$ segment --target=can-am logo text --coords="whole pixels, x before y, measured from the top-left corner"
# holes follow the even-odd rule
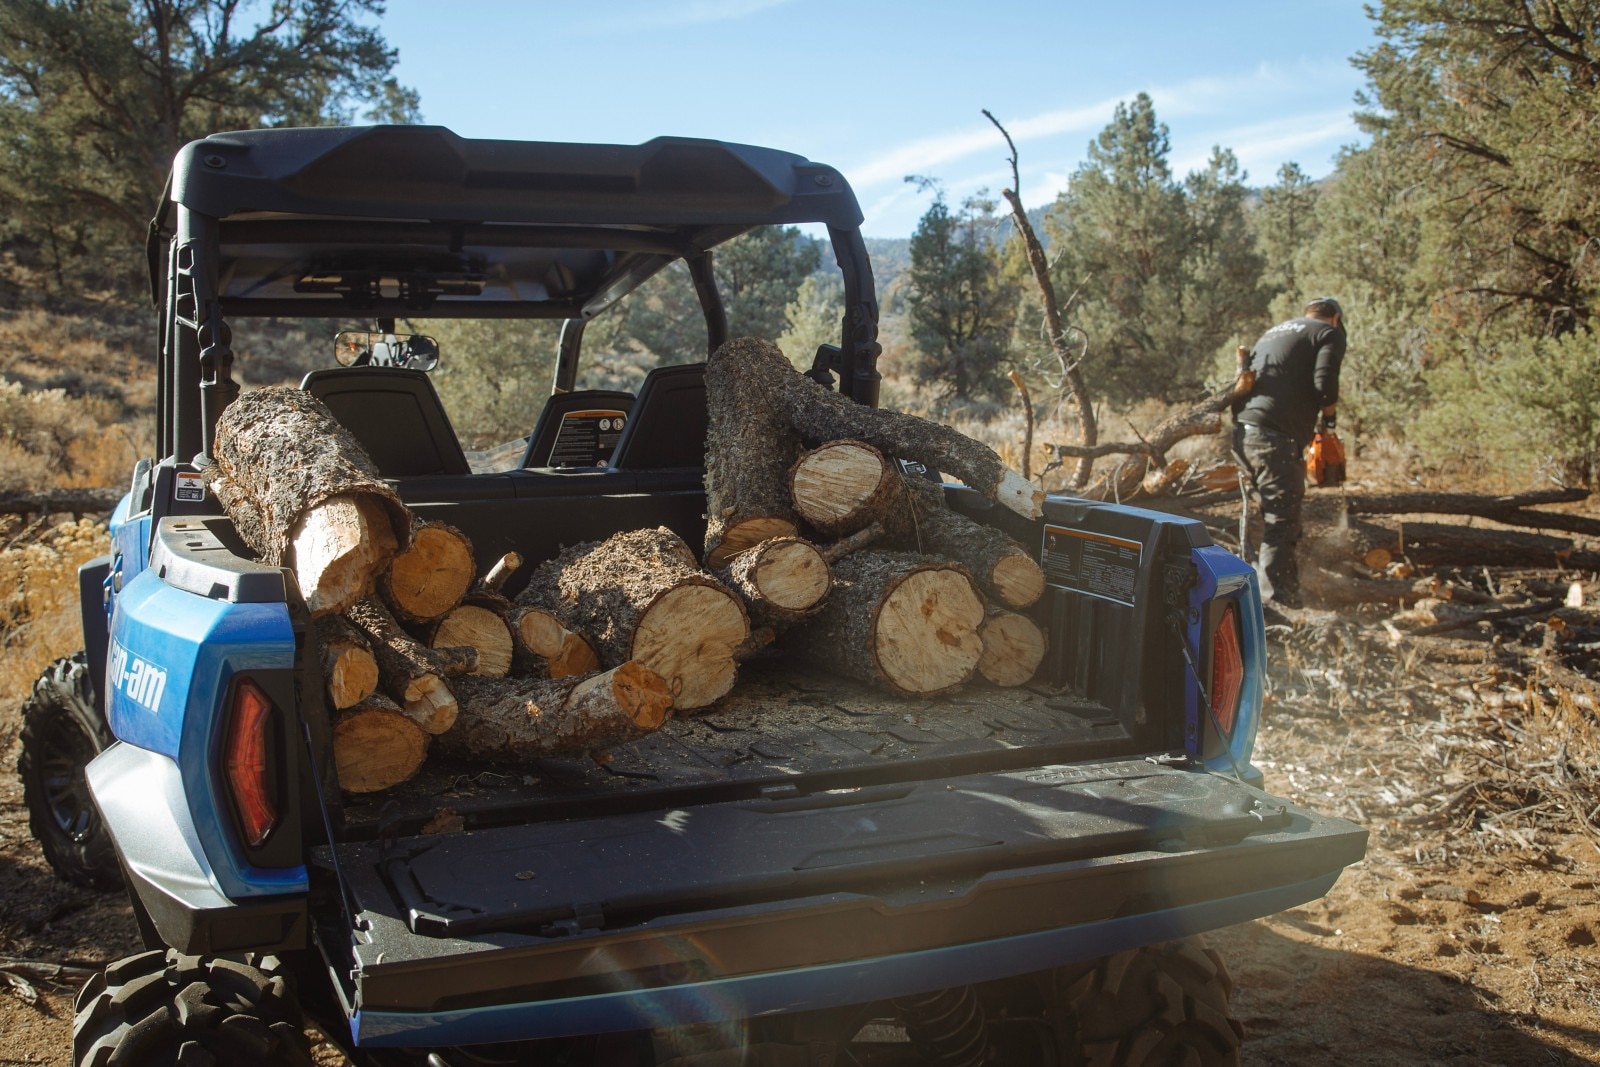
[[[152,711],[158,710],[161,696],[167,680],[167,671],[128,653],[121,645],[114,642],[112,646],[109,673],[113,686],[124,693],[129,699]]]

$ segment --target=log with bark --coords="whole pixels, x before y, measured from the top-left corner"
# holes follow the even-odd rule
[[[604,541],[572,546],[538,568],[518,601],[518,606],[543,608],[556,616],[567,630],[590,635],[603,667],[614,667],[634,658],[666,679],[677,710],[692,710],[708,706],[731,690],[736,674],[735,651],[746,643],[750,630],[746,611],[738,596],[699,569],[691,549],[674,533],[665,527],[620,533]]]
[[[739,524],[780,511],[784,523],[794,524],[782,477],[799,453],[799,440],[820,443],[850,439],[869,443],[881,451],[953,474],[987,498],[1031,518],[1040,517],[1044,491],[1005,466],[991,449],[947,427],[911,415],[868,407],[827,389],[794,369],[776,346],[750,337],[724,343],[707,361],[706,378],[709,416],[707,494],[708,519],[707,560],[712,567],[724,566],[736,553],[771,537],[795,532],[791,529],[732,537]]]
[[[585,635],[570,630],[554,612],[534,606],[514,605],[509,618],[518,647],[514,661],[516,672],[555,679],[591,673],[599,669],[599,658],[591,641]]]
[[[751,619],[763,625],[781,627],[817,613],[832,587],[832,573],[825,553],[810,541],[797,537],[781,537],[766,541],[735,556],[726,568],[717,571],[717,577],[743,600]]]
[[[356,793],[376,792],[398,785],[414,776],[420,769],[428,752],[430,734],[395,703],[381,694],[374,694],[344,713],[335,721],[332,732],[332,744],[336,774],[341,788]]]
[[[977,670],[985,678],[998,686],[1013,687],[1025,684],[1033,678],[1047,650],[1046,634],[1033,620],[1023,615],[990,606],[978,630],[982,648]]]
[[[411,623],[428,622],[442,617],[459,604],[473,583],[475,568],[472,543],[461,531],[443,522],[419,521],[412,527],[409,547],[395,555],[380,580],[378,589],[397,617]]]
[[[320,650],[320,659],[330,704],[336,710],[347,709],[361,702],[376,691],[379,679],[378,667],[368,642],[363,633],[341,616],[326,616],[316,620],[315,628]]]
[[[469,673],[477,667],[478,651],[471,647],[428,648],[402,628],[386,608],[376,598],[367,598],[352,606],[346,613],[349,620],[367,636],[379,669],[380,686],[431,733],[436,734],[449,730],[458,713],[457,701],[445,679]]]
[[[514,762],[556,754],[604,749],[654,732],[668,718],[672,704],[668,683],[640,662],[629,660],[607,672],[563,679],[467,678],[457,683],[463,709],[455,728],[441,738],[442,750],[451,756],[499,762]]]
[[[514,660],[515,644],[508,617],[512,609],[510,602],[495,594],[480,591],[469,594],[437,620],[432,628],[429,642],[430,648],[473,647],[477,653],[475,666],[466,674],[487,677],[503,677],[511,672]]]
[[[201,472],[246,544],[268,565],[292,567],[302,596],[313,616],[336,614],[372,591],[374,582],[393,555],[408,543],[410,515],[393,490],[383,481],[365,451],[318,400],[297,387],[269,387],[246,393],[229,405],[218,420],[213,463]]]
[[[868,549],[841,560],[835,567],[836,586],[820,614],[791,630],[787,643],[818,664],[905,696],[923,696],[952,691],[972,678],[983,650],[978,628],[985,618],[985,605],[969,573],[959,563],[910,553]]]
[[[967,567],[986,590],[1008,608],[1031,606],[1042,594],[1046,583],[1038,563],[1008,535],[948,508],[942,485],[900,471],[899,466],[865,441],[836,441],[804,453],[791,472],[790,489],[797,514],[830,536],[854,532],[874,522],[885,526],[884,546],[949,557]]]

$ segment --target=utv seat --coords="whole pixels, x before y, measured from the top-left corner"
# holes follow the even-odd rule
[[[300,386],[321,401],[370,454],[381,475],[388,478],[467,475],[471,471],[441,402],[426,372],[402,368],[351,367],[321,369],[307,373]]]
[[[519,467],[554,469],[608,467],[617,443],[636,401],[632,393],[614,390],[577,390],[566,393],[556,393],[548,398],[530,437]]]
[[[641,386],[631,415],[613,454],[610,466],[624,470],[646,470],[704,466],[708,418],[704,376],[705,364],[701,362],[657,368],[649,372]]]

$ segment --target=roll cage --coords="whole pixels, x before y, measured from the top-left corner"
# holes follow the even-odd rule
[[[157,437],[163,456],[209,458],[216,418],[240,390],[233,378],[230,319],[247,316],[299,318],[539,318],[563,320],[553,388],[560,392],[574,385],[584,325],[672,262],[685,262],[706,320],[709,352],[727,338],[727,323],[713,271],[713,248],[760,225],[825,225],[844,281],[845,301],[839,344],[821,346],[810,374],[861,403],[877,405],[877,303],[855,195],[838,170],[777,150],[700,139],[658,138],[636,146],[466,139],[435,126],[375,126],[242,131],[214,135],[181,149],[147,239],[152,299],[162,314]]]

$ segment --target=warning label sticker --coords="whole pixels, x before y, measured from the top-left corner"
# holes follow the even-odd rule
[[[626,422],[627,412],[607,409],[569,412],[564,416],[547,465],[551,467],[580,467],[603,466],[608,464]]]
[[[205,500],[206,492],[202,476],[195,473],[188,473],[178,472],[176,476],[174,486],[174,499],[179,501],[192,502],[201,502]]]
[[[1141,542],[1047,524],[1043,536],[1041,563],[1049,583],[1084,594],[1130,606],[1135,605],[1135,591],[1142,550]]]

